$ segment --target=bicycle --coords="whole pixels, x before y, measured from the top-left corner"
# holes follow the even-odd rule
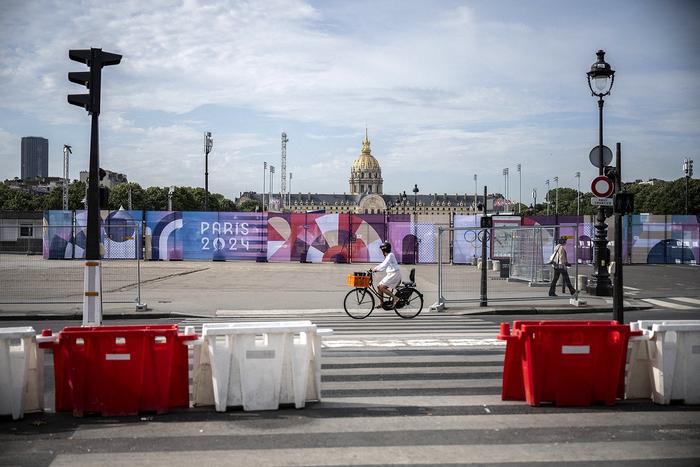
[[[369,316],[375,308],[375,296],[379,301],[381,298],[373,283],[373,271],[357,272],[348,276],[348,284],[354,288],[346,294],[344,301],[345,312],[353,319],[363,319]],[[394,307],[392,298],[382,302],[382,309],[387,310],[393,310],[400,318],[411,319],[419,315],[423,307],[423,295],[415,287],[415,268],[412,268],[409,277],[409,281],[404,281],[396,288],[394,293],[400,299]]]

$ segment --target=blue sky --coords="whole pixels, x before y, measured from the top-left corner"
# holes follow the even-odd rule
[[[279,188],[280,132],[288,133],[288,170],[294,173],[292,192],[346,192],[350,165],[359,152],[366,124],[374,153],[381,163],[386,194],[410,190],[416,182],[423,193],[472,193],[474,173],[492,191],[504,192],[503,168],[510,168],[510,198],[518,199],[516,164],[522,163],[522,197],[528,203],[534,186],[543,194],[545,180],[558,176],[561,186],[575,186],[574,172],[581,171],[583,187],[597,174],[588,161],[588,153],[597,142],[597,107],[584,78],[600,47],[617,73],[615,85],[605,104],[605,142],[609,146],[622,142],[625,179],[680,177],[683,157],[700,158],[700,1],[317,1],[125,1],[0,1],[0,180],[20,175],[20,137],[41,136],[50,139],[50,175],[61,176],[62,144],[73,145],[72,178],[88,166],[89,116],[66,102],[66,94],[83,92],[81,87],[67,81],[67,73],[84,67],[68,59],[68,49],[98,47],[124,55],[121,65],[104,69],[101,121],[101,165],[145,186],[204,185],[203,131],[212,131],[215,145],[210,156],[210,189],[234,198],[241,191],[262,190],[263,160],[277,167],[275,186]]]

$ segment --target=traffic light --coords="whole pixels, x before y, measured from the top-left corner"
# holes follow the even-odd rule
[[[484,216],[480,218],[480,227],[486,229],[493,228],[493,218],[490,216]]]
[[[81,49],[69,50],[69,59],[86,64],[91,70],[87,72],[69,72],[68,77],[69,81],[85,86],[89,90],[89,94],[69,94],[67,99],[70,104],[85,108],[90,115],[99,115],[100,111],[101,71],[102,67],[106,66],[119,64],[122,57],[121,55],[105,52],[100,49],[93,48],[91,49]]]
[[[616,167],[612,166],[605,166],[603,170],[603,174],[614,183],[617,174]]]

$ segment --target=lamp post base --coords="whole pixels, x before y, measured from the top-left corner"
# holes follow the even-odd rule
[[[590,276],[586,290],[589,295],[609,297],[612,296],[612,283],[608,277],[599,277],[595,274]]]

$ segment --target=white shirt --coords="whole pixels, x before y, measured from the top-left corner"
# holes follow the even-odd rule
[[[386,271],[387,275],[392,275],[399,272],[399,266],[395,256],[392,251],[386,255],[386,256],[382,263],[375,267],[373,271]]]

